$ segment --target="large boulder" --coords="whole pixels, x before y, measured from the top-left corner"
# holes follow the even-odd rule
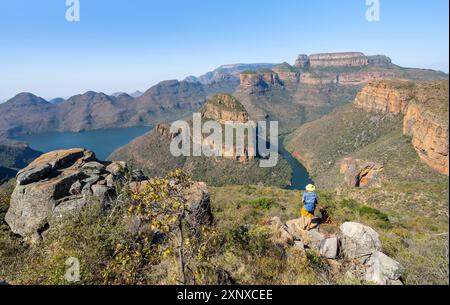
[[[367,268],[365,281],[376,283],[382,285],[390,285],[401,284],[401,278],[404,272],[404,269],[401,264],[381,252],[377,251],[372,254],[370,258],[366,261],[365,265]]]
[[[320,253],[320,255],[324,257],[330,259],[336,259],[339,253],[339,243],[338,238],[335,236],[325,239],[323,239],[320,243],[319,249]]]
[[[6,221],[11,228],[13,232],[27,238],[31,242],[36,241],[44,231],[49,229],[52,225],[68,215],[76,215],[93,197],[105,204],[110,202],[115,193],[114,187],[102,186],[106,184],[105,177],[110,175],[104,164],[96,159],[94,153],[85,149],[79,148],[75,149],[59,150],[42,155],[17,174],[17,182],[11,198],[10,207],[5,217]]]
[[[381,250],[381,244],[378,233],[370,227],[358,223],[352,222],[346,222],[340,226],[342,236],[341,241],[342,249],[342,253],[346,258],[351,259],[361,258],[366,257],[371,255],[375,252]]]
[[[381,252],[381,243],[378,236],[378,233],[371,228],[358,223],[346,222],[340,226],[342,237],[341,235],[342,252],[345,258],[353,261],[355,269],[361,274],[364,281],[384,285],[402,284],[401,279],[405,269],[396,261]]]

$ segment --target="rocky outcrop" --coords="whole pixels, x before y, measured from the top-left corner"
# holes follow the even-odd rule
[[[283,63],[283,64],[276,66],[273,70],[278,76],[281,81],[285,84],[294,84],[299,83],[300,79],[300,72],[293,67],[286,63]]]
[[[398,82],[386,82],[377,82],[371,83],[364,87],[362,91],[359,92],[355,100],[355,104],[359,107],[367,111],[372,112],[399,114],[405,113],[409,101],[413,98],[413,94],[411,90],[401,90],[397,89]]]
[[[304,54],[300,54],[297,58],[295,62],[295,67],[301,69],[305,69],[309,68],[310,63],[308,55]]]
[[[404,268],[397,262],[383,253],[381,251],[381,243],[379,239],[378,233],[371,228],[358,223],[348,222],[341,225],[340,229],[341,233],[341,241],[342,253],[345,258],[358,261],[365,269],[365,281],[383,285],[396,284],[401,284],[400,280],[404,272]]]
[[[164,138],[168,140],[171,140],[179,134],[175,133],[172,133],[170,130],[170,125],[166,124],[158,124],[156,127],[156,132],[162,136]]]
[[[236,122],[245,123],[249,121],[249,116],[247,112],[240,102],[234,97],[230,95],[226,94],[218,94],[208,100],[207,102],[201,110],[202,118],[215,120],[223,124],[227,122]]]
[[[345,182],[348,186],[355,187],[377,187],[381,186],[381,178],[384,167],[383,165],[375,162],[370,162],[357,159],[347,158],[341,162],[340,172],[344,175]]]
[[[440,120],[431,112],[427,110],[425,105],[417,103],[413,103],[409,105],[404,118],[404,134],[412,137],[412,144],[423,162],[441,174],[449,175],[449,134],[448,121],[446,122]]]
[[[381,67],[390,67],[393,65],[392,62],[391,58],[388,57],[383,55],[374,55],[372,56],[368,56],[368,64],[372,66]]]
[[[367,84],[357,96],[355,102],[356,106],[370,112],[375,112],[385,114],[404,115],[403,131],[405,135],[412,137],[412,144],[417,152],[422,161],[441,174],[449,175],[449,132],[448,115],[449,111],[448,96],[448,81],[422,82],[392,81],[384,81]]]
[[[226,124],[231,122],[236,123],[247,123],[249,120],[249,115],[242,104],[233,96],[226,94],[219,94],[209,99],[202,109],[201,114],[202,114],[202,118],[216,121],[222,124]],[[227,158],[243,163],[254,160],[256,155],[255,151],[250,151],[246,146],[244,149],[244,156],[237,155],[237,146],[234,144],[230,151],[226,150],[225,143],[222,143],[222,147],[219,149],[222,151],[221,155]],[[215,150],[217,144],[213,142],[208,142],[207,138],[202,140],[202,144],[207,145],[208,144],[211,150]]]
[[[94,199],[100,201],[105,209],[112,201],[115,195],[115,183],[123,178],[121,171],[126,167],[126,163],[103,163],[97,160],[93,152],[83,149],[69,149],[51,152],[43,155],[35,160],[27,167],[17,174],[16,186],[12,195],[10,206],[5,218],[13,232],[22,236],[32,243],[38,240],[44,232],[60,221],[65,216],[75,215],[80,212],[83,207],[90,203]]]
[[[352,67],[367,66],[369,62],[368,58],[362,53],[356,52],[346,52],[344,53],[333,53],[315,54],[309,56],[310,66],[314,68],[317,67]]]
[[[270,70],[265,71],[259,71],[255,72],[251,71],[249,72],[245,72],[240,75],[240,88],[243,90],[248,90],[251,94],[256,93],[262,93],[273,87],[277,86],[281,86],[282,84],[278,75],[274,72]]]
[[[381,285],[393,285],[402,284],[401,280],[404,273],[404,268],[396,261],[381,252],[381,244],[378,233],[370,227],[358,223],[350,222],[343,223],[337,232],[333,233],[321,232],[320,227],[309,231],[301,230],[301,219],[296,219],[283,223],[277,216],[270,221],[270,226],[272,234],[272,242],[282,247],[288,248],[292,247],[296,249],[313,251],[331,262],[335,265],[339,266],[339,270],[345,270],[355,278],[366,283],[375,283]]]

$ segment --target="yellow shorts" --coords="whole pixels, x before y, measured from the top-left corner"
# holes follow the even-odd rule
[[[314,213],[312,213],[308,211],[303,207],[301,210],[301,215],[302,217],[306,217],[313,218],[314,217]]]

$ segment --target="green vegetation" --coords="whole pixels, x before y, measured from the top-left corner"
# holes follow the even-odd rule
[[[212,96],[214,97],[209,98],[206,104],[207,106],[208,104],[212,105],[218,109],[222,110],[226,110],[236,112],[246,112],[245,108],[236,98],[229,94],[225,93],[221,93],[219,94]],[[205,109],[205,106],[202,108]]]
[[[156,211],[147,204],[163,200],[172,213],[158,213],[148,219],[153,227],[167,228],[168,223],[178,223],[176,210],[169,207],[178,205],[169,180],[157,179],[146,189],[138,193],[130,193],[125,188],[114,208],[105,213],[98,203],[93,202],[77,217],[68,218],[58,226],[50,229],[44,241],[34,248],[22,243],[19,238],[11,233],[4,221],[4,215],[7,210],[11,188],[0,191],[0,279],[16,284],[72,284],[65,280],[66,260],[70,257],[79,258],[81,266],[81,281],[74,284],[175,284],[181,282],[178,244],[179,238],[155,244],[149,242],[154,238],[145,229],[138,234],[130,234],[129,217],[138,214],[145,218]],[[247,284],[357,284],[333,268],[332,264],[311,251],[301,251],[294,248],[283,249],[273,243],[267,224],[271,217],[278,216],[285,221],[299,217],[301,191],[282,190],[278,187],[242,186],[210,187],[212,205],[215,222],[211,230],[204,231],[203,243],[194,242],[196,238],[185,236],[185,253],[202,253],[186,261],[186,270],[198,270],[193,273],[187,272],[186,281],[210,284],[230,283]],[[370,207],[353,199],[343,198],[330,192],[319,191],[320,203],[332,216],[332,223],[323,226],[322,230],[332,233],[337,231],[340,224],[345,221],[356,221],[370,226],[380,233],[384,252],[407,267],[406,284],[448,284],[448,235],[442,234],[449,228],[446,220]]]
[[[261,209],[269,210],[275,203],[275,202],[273,199],[269,198],[259,198],[249,202],[249,204],[256,208]]]

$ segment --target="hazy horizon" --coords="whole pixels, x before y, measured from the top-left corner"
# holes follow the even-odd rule
[[[21,92],[30,92],[46,99],[61,97],[65,98],[91,90],[106,93],[143,91],[163,80],[176,79],[181,80],[190,75],[198,76],[225,64],[265,62],[271,63],[294,62],[298,54],[357,51],[370,55],[382,54],[388,56],[399,66],[438,70],[448,73],[448,0],[440,0],[429,2],[418,0],[381,1],[381,20],[377,22],[368,22],[365,17],[367,7],[364,0],[334,1],[308,1],[288,0],[278,3],[271,1],[207,1],[195,0],[189,1],[173,0],[162,3],[154,1],[137,0],[133,2],[100,0],[94,1],[80,0],[80,22],[69,23],[65,18],[66,9],[65,0],[52,0],[42,4],[29,0],[19,1],[1,1],[0,35],[3,46],[0,50],[1,82],[0,102],[4,102]]]

